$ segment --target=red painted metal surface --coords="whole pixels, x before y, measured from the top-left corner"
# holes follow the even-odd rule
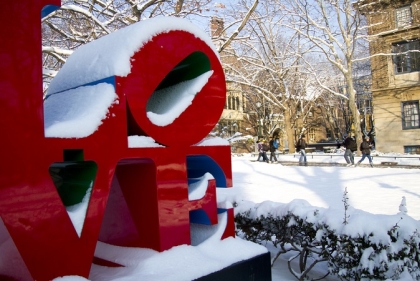
[[[0,118],[2,158],[0,172],[0,215],[8,232],[34,280],[50,280],[58,276],[73,275],[88,277],[97,241],[150,248],[162,251],[181,244],[190,244],[190,211],[201,209],[205,210],[213,224],[217,219],[215,181],[211,180],[205,197],[196,201],[188,201],[188,171],[187,158],[199,155],[209,157],[222,171],[226,188],[232,186],[230,146],[192,146],[207,135],[217,122],[223,109],[226,89],[223,71],[217,57],[207,45],[187,32],[176,31],[158,35],[134,55],[132,71],[127,77],[115,77],[119,103],[109,107],[110,118],[106,119],[96,132],[86,138],[74,139],[48,138],[44,136],[42,85],[41,38],[41,10],[47,5],[60,6],[60,0],[14,0],[0,3],[1,38],[0,51]],[[159,84],[175,66],[194,52],[198,52],[206,57],[213,75],[185,112],[171,124],[163,127],[152,124],[146,116],[146,103]],[[68,158],[68,152],[82,151],[83,161],[94,161],[98,167],[81,235],[77,234],[49,173],[51,164],[75,160]],[[165,146],[153,148],[129,148],[127,138],[132,133],[149,136]],[[224,236],[235,236],[231,209],[229,224]],[[118,214],[128,214],[119,227],[114,227],[113,221],[118,220]]]

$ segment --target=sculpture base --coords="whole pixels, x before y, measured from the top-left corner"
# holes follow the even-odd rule
[[[224,280],[235,281],[255,280],[262,281],[272,281],[271,270],[271,261],[270,254],[268,251],[267,253],[254,257],[250,259],[235,263],[221,270],[199,278],[193,281],[220,281]]]

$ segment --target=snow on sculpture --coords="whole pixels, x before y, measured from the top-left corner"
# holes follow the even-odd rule
[[[137,23],[83,46],[72,55],[51,84],[44,103],[42,95],[41,28],[39,15],[41,11],[51,11],[51,5],[60,6],[60,0],[20,0],[0,4],[0,21],[15,23],[1,30],[1,37],[5,40],[0,46],[0,83],[1,87],[0,126],[4,132],[0,138],[7,164],[2,166],[0,173],[0,216],[16,250],[14,254],[24,260],[23,268],[10,269],[7,275],[17,278],[29,273],[33,280],[51,280],[58,276],[75,275],[88,277],[92,263],[116,266],[123,266],[94,255],[97,242],[120,246],[133,246],[163,251],[179,245],[191,244],[190,223],[217,224],[219,214],[224,214],[225,227],[221,239],[234,236],[233,209],[229,207],[217,208],[216,187],[232,187],[230,148],[228,145],[198,145],[216,124],[223,110],[226,90],[224,74],[218,57],[207,36],[183,19],[153,19]],[[207,182],[205,191],[197,198],[189,199],[189,182],[195,190],[204,180]],[[20,37],[15,34],[27,34]]]

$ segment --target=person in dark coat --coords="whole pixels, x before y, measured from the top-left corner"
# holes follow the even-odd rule
[[[371,156],[370,156],[372,144],[369,141],[369,137],[366,137],[364,141],[361,143],[360,147],[361,153],[362,151],[362,156],[361,160],[358,161],[356,165],[357,166],[366,158],[368,158],[370,165],[373,169],[373,164]]]
[[[345,139],[343,143],[346,149],[344,155],[344,157],[347,163],[347,166],[354,166],[354,157],[353,153],[357,150],[357,144],[355,138],[354,140],[354,135],[348,136],[350,135],[345,135]]]
[[[307,145],[305,137],[305,135],[302,135],[300,139],[298,141],[296,147],[296,151],[300,153],[301,154],[299,160],[299,165],[300,165],[304,164],[305,166],[307,165],[307,161],[305,149],[306,149]]]
[[[275,153],[278,147],[278,139],[274,139],[274,137],[272,137],[269,143],[270,153],[270,162],[274,163],[278,161],[276,157]],[[273,160],[274,157],[274,162]]]

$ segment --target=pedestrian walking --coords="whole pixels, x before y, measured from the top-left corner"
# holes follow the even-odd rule
[[[357,162],[356,167],[366,158],[368,158],[370,165],[373,169],[373,164],[371,156],[370,156],[372,144],[369,141],[369,137],[366,137],[364,141],[361,143],[360,148],[360,149],[362,153],[362,159]]]
[[[262,139],[257,143],[258,147],[259,155],[257,161],[260,161],[261,156],[262,157],[264,162],[270,163],[267,157],[266,153],[269,149],[269,147],[266,142],[266,141]]]
[[[271,137],[271,139],[269,143],[270,153],[270,162],[273,163],[278,162],[277,158],[276,157],[275,153],[278,148],[278,143],[279,145],[278,138],[276,139],[273,138],[275,137]],[[274,157],[274,162],[273,160]]]
[[[354,153],[357,149],[357,143],[355,139],[353,134],[349,136],[348,134],[344,135],[345,139],[343,143],[346,149],[344,155],[345,160],[347,163],[347,167],[352,166],[354,166]]]
[[[300,139],[298,141],[296,145],[296,151],[300,153],[301,154],[299,160],[299,165],[307,165],[307,161],[305,149],[306,149],[307,145],[305,137],[305,135],[302,135]]]

